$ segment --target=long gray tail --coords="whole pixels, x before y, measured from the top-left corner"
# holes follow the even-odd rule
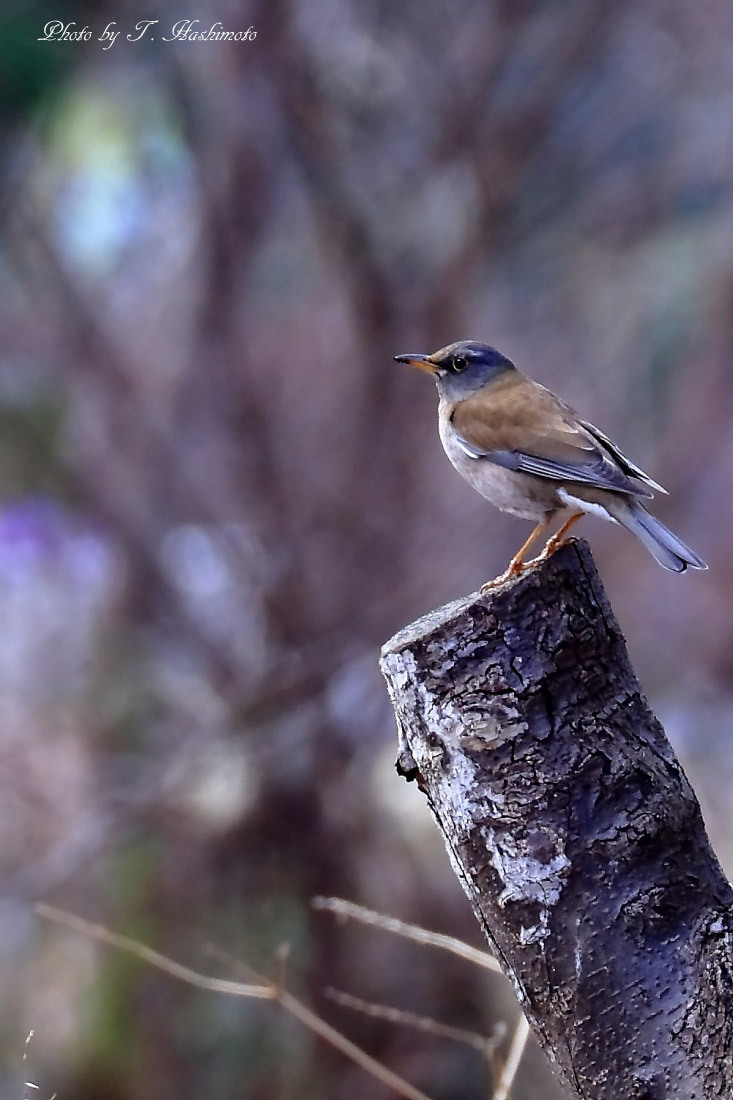
[[[638,538],[660,565],[667,569],[677,572],[682,572],[689,568],[707,570],[707,564],[679,538],[655,517],[649,513],[643,505],[635,500],[619,500],[615,507],[609,510],[615,519]]]

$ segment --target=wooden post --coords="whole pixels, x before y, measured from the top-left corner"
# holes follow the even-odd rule
[[[584,1100],[731,1100],[733,1096],[733,893],[708,842],[697,800],[659,724],[644,699],[586,543],[573,542],[502,587],[449,604],[401,631],[385,645],[381,662],[401,734],[398,769],[424,791],[453,863],[490,945],[512,983],[534,1031],[570,1097]]]

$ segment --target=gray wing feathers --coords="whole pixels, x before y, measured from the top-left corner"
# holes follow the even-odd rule
[[[495,451],[482,453],[460,438],[460,443],[465,452],[475,458],[483,457],[505,468],[555,480],[569,480],[638,497],[652,497],[652,492],[643,485],[631,481],[620,466],[600,450],[594,451],[586,462],[569,463],[516,451]]]
[[[641,481],[652,489],[667,495],[667,490],[627,458],[615,444],[596,427],[589,422],[579,419],[578,423],[606,449],[620,467],[624,473]]]

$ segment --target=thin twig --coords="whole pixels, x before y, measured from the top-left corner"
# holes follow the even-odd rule
[[[313,908],[335,913],[338,917],[355,920],[367,924],[420,943],[440,948],[491,971],[501,973],[501,968],[495,957],[448,935],[431,932],[418,926],[407,923],[392,917],[388,917],[351,902],[338,898],[315,897],[312,902]]]
[[[400,1095],[410,1100],[431,1100],[427,1095],[374,1059],[333,1027],[329,1025],[289,993],[284,990],[278,998],[280,1004],[307,1027],[344,1054],[369,1073]]]
[[[43,903],[38,903],[34,909],[39,915],[112,947],[130,953],[167,974],[197,988],[248,998],[264,999],[276,1002],[308,1028],[394,1092],[408,1100],[431,1100],[428,1096],[372,1057],[319,1017],[287,991],[268,982],[259,986],[209,977],[191,969],[130,938],[111,931],[105,927]]]
[[[507,1058],[493,1096],[492,1100],[507,1100],[524,1052],[529,1034],[529,1025],[523,1013],[517,1024],[510,1046]]]
[[[348,993],[328,987],[324,994],[330,999],[342,1006],[372,1017],[407,1026],[440,1037],[454,1040],[468,1045],[489,1059],[493,1058],[497,1045],[503,1040],[506,1029],[502,1023],[498,1026],[493,1036],[487,1036],[468,1030],[444,1024],[431,1018],[418,1015],[406,1010],[365,1000]]]
[[[132,954],[156,968],[188,984],[211,991],[242,997],[272,1000],[276,999],[276,988],[271,984],[253,985],[205,976],[167,957],[135,940],[110,930],[103,925],[93,923],[55,907],[38,902],[34,908],[40,916],[72,929],[100,942]]]
[[[256,969],[250,963],[245,962],[219,946],[210,942],[203,943],[203,950],[214,959],[232,967],[235,971],[250,979],[254,979],[261,983],[265,984],[269,979]]]
[[[279,945],[274,954],[274,958],[276,966],[276,972],[275,983],[278,993],[284,992],[286,987],[287,967],[290,955],[291,947],[289,943],[286,942]]]

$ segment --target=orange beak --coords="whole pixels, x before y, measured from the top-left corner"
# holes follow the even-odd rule
[[[419,354],[406,354],[394,356],[394,360],[400,362],[406,363],[424,371],[435,374],[437,373],[437,369],[430,356]]]

